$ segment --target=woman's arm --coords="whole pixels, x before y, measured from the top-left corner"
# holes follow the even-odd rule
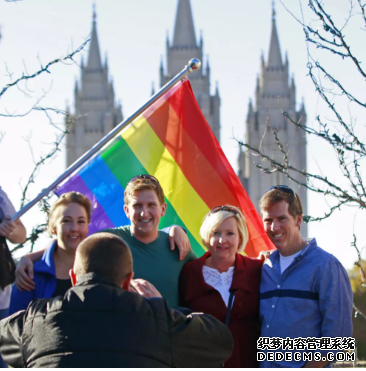
[[[4,236],[7,239],[11,242],[15,244],[19,244],[25,242],[26,238],[26,230],[24,226],[20,220],[19,219],[14,222],[12,221],[10,216],[6,216],[6,218],[0,224],[0,235]]]
[[[11,215],[15,215],[16,211],[13,205],[7,195],[0,186],[0,213],[2,222],[0,224],[0,234],[6,238],[11,242],[17,244],[25,242],[26,238],[26,231],[24,226],[18,218],[15,222],[11,221]]]

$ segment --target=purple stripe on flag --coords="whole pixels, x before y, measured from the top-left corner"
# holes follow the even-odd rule
[[[89,225],[89,231],[88,235],[92,234],[103,229],[111,228],[115,227],[96,198],[86,185],[80,176],[77,174],[71,178],[55,192],[59,196],[66,192],[75,191],[79,192],[88,197],[91,201],[93,206],[92,209],[91,221]]]

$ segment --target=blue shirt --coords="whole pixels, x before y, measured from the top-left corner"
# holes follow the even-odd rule
[[[262,269],[260,292],[260,305],[261,337],[280,338],[284,339],[288,338],[293,339],[300,337],[304,338],[313,337],[317,338],[326,337],[350,337],[352,333],[352,318],[353,296],[349,279],[343,266],[335,257],[318,247],[314,238],[301,252],[281,275],[278,249],[265,262]],[[265,360],[260,363],[260,367],[301,367],[307,362],[301,361],[271,361]],[[297,350],[285,349],[286,352],[307,352],[310,350]],[[276,351],[285,352],[282,348]],[[265,352],[272,350],[258,350]],[[326,351],[316,350],[323,353]]]

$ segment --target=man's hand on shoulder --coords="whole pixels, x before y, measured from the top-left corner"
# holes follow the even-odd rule
[[[19,291],[30,291],[35,289],[35,284],[33,280],[34,276],[33,271],[33,263],[31,259],[27,256],[23,256],[18,263],[15,272],[15,283]]]
[[[162,296],[158,290],[149,282],[143,279],[132,279],[130,285],[130,287],[129,291],[132,292],[137,293],[144,297],[148,298],[153,297],[159,297],[161,298]]]
[[[180,261],[183,261],[186,257],[191,249],[191,246],[187,235],[185,231],[179,226],[175,226],[175,225],[170,228],[169,234],[169,238],[171,250],[174,250],[176,245],[179,251],[179,257]]]

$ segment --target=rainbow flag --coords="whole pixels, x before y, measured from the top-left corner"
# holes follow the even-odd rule
[[[203,115],[193,94],[189,80],[177,84],[114,138],[96,155],[84,165],[55,191],[58,195],[70,191],[78,191],[89,197],[95,205],[89,232],[92,233],[105,228],[112,228],[130,224],[123,210],[124,202],[124,188],[132,177],[141,174],[151,174],[159,180],[163,188],[167,205],[167,214],[161,219],[160,228],[175,224],[186,228],[193,250],[200,257],[206,250],[201,241],[199,231],[204,215],[216,206],[229,204],[239,207],[245,216],[249,230],[250,239],[245,250],[246,256],[257,257],[259,251],[272,249],[273,246],[264,231],[261,219],[237,176],[229,163]]]

